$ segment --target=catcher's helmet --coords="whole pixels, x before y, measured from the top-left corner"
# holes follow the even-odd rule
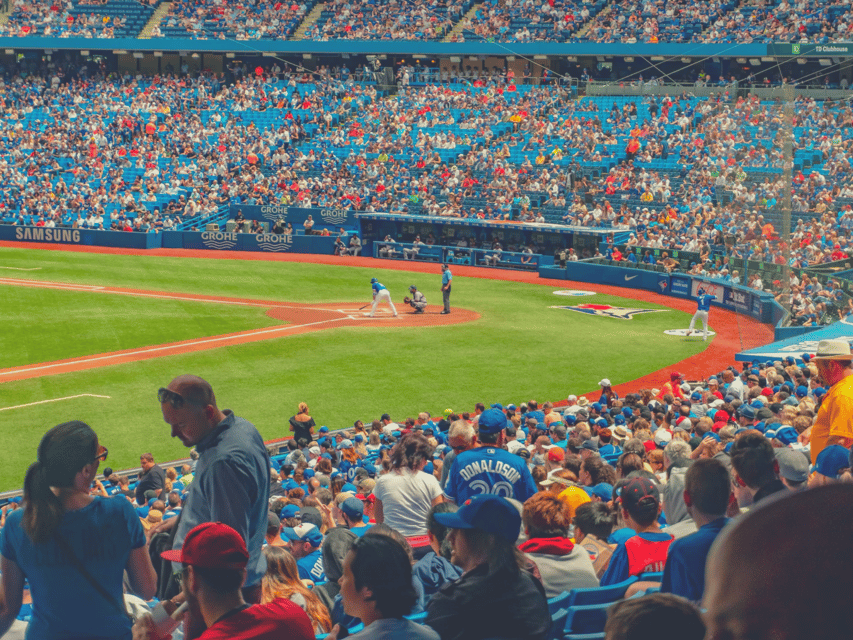
[[[409,287],[409,291],[412,292],[416,291],[417,289],[418,288],[414,285],[412,285]]]
[[[371,284],[379,282],[378,281],[375,277],[371,279]]]

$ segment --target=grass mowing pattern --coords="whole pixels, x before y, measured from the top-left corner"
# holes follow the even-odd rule
[[[687,325],[689,315],[674,310],[639,315],[628,321],[586,315],[548,307],[591,302],[649,309],[657,306],[610,296],[568,298],[552,295],[555,287],[458,277],[454,279],[453,304],[478,311],[483,318],[471,324],[429,328],[393,328],[392,324],[359,328],[341,328],[230,347],[0,385],[0,408],[88,392],[112,396],[111,400],[85,398],[0,412],[0,431],[6,455],[0,474],[0,488],[20,488],[26,466],[34,460],[37,441],[49,427],[72,418],[89,422],[110,450],[109,465],[116,469],[137,466],[139,454],[150,450],[160,461],[186,456],[186,448],[170,438],[156,399],[156,389],[180,373],[197,373],[212,382],[221,408],[229,408],[256,424],[266,440],[288,435],[287,421],[300,401],[307,401],[318,424],[336,428],[350,426],[355,419],[372,420],[387,411],[398,421],[425,409],[435,415],[446,408],[469,411],[477,401],[502,403],[565,398],[567,394],[592,391],[603,376],[618,384],[698,353],[705,345],[663,335],[662,330]],[[43,267],[39,272],[8,272],[33,279],[297,302],[370,301],[370,277],[375,276],[389,288],[399,310],[409,285],[417,284],[432,304],[441,304],[440,275],[297,263],[125,256],[0,248],[0,266]],[[175,341],[170,325],[149,320],[147,324],[164,330],[153,342]],[[92,308],[101,305],[107,294],[77,294],[90,297]],[[65,333],[72,342],[76,319],[69,318]],[[144,310],[151,300],[127,298]],[[20,319],[28,309],[6,309]],[[224,305],[210,305],[216,315]]]
[[[198,302],[145,299],[122,295],[49,289],[37,289],[0,284],[0,290],[9,320],[4,330],[3,349],[0,353],[0,369],[164,343],[218,335],[285,323],[266,316],[264,308]]]

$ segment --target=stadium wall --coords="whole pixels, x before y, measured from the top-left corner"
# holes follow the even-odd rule
[[[138,249],[152,249],[162,247],[160,234],[148,234],[88,229],[53,228],[26,226],[0,226],[0,240],[28,242],[53,243]]]
[[[772,294],[753,290],[748,288],[681,274],[673,275],[652,271],[638,271],[637,269],[580,262],[568,263],[566,268],[542,266],[539,270],[540,277],[569,280],[594,284],[605,284],[627,288],[637,288],[652,291],[664,295],[682,298],[695,298],[700,285],[709,293],[716,296],[716,305],[738,313],[746,314],[764,323],[778,323],[785,315],[785,311],[775,300]]]

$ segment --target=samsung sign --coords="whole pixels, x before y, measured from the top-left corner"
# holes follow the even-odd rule
[[[81,241],[81,234],[79,230],[73,229],[45,228],[33,227],[18,227],[15,231],[15,239],[45,242],[53,242],[72,243],[79,244]]]

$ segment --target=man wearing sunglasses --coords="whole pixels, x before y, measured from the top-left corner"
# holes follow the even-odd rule
[[[195,447],[200,456],[180,518],[172,518],[155,528],[157,532],[177,526],[173,549],[180,549],[188,532],[201,523],[220,522],[234,528],[244,540],[250,552],[243,595],[247,602],[260,602],[260,582],[266,570],[266,560],[261,552],[267,527],[270,478],[270,461],[261,436],[252,424],[228,410],[219,410],[211,385],[200,377],[184,375],[175,379],[166,387],[159,390],[158,395],[164,420],[171,428],[171,434],[188,447]],[[174,571],[181,571],[178,563]]]

